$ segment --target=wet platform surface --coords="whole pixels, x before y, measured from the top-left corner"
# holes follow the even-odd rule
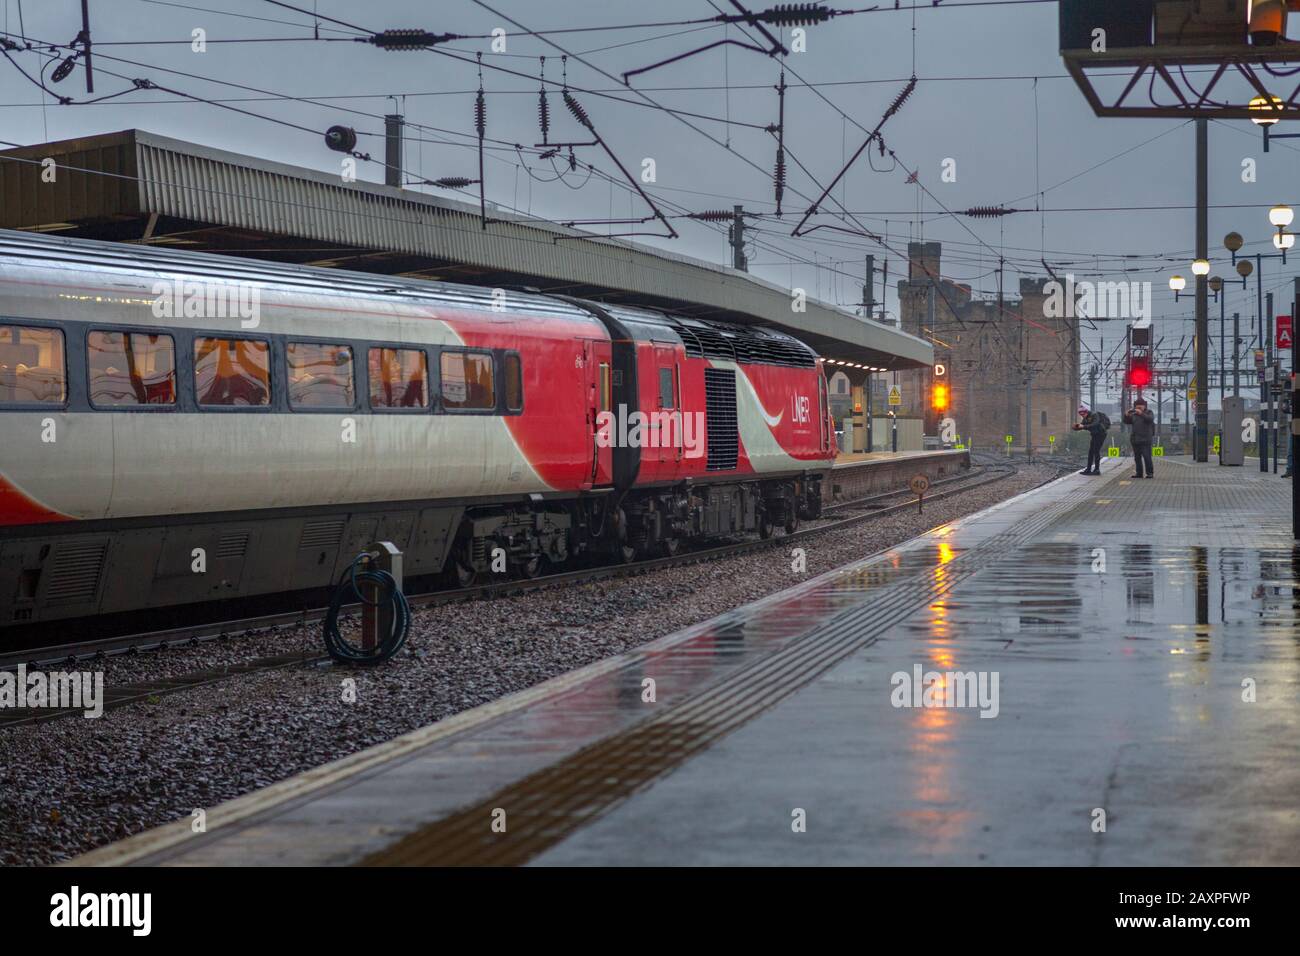
[[[1300,861],[1300,604],[1295,589],[1300,560],[1290,538],[1290,482],[1242,469],[1164,462],[1155,481],[1131,481],[1127,461],[1109,462],[1102,478],[1071,476],[896,548],[627,654],[437,725],[210,812],[207,834],[191,834],[187,820],[89,855],[83,862],[170,864],[1008,864],[1123,865],[1294,864]],[[948,688],[973,691],[966,706],[943,706]],[[939,701],[902,694],[938,685]]]

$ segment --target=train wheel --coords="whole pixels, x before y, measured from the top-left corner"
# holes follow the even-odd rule
[[[765,515],[760,518],[759,527],[759,534],[762,539],[768,539],[772,537],[775,531],[775,526],[770,517]]]
[[[545,571],[546,559],[541,555],[534,555],[528,560],[519,565],[519,571],[521,576],[526,579],[534,579],[540,576]]]
[[[633,544],[625,542],[620,545],[618,554],[622,563],[627,564],[633,563],[636,559],[637,555],[637,549]]]
[[[784,530],[786,534],[792,534],[797,530],[799,523],[798,513],[793,509],[789,509],[787,512],[784,525]]]
[[[663,556],[668,557],[673,557],[680,551],[680,539],[675,537],[671,537],[663,540],[660,545]]]

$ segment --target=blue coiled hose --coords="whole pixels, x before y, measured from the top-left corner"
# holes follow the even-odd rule
[[[409,604],[393,576],[387,572],[374,567],[367,567],[371,557],[363,552],[356,557],[340,578],[334,589],[323,625],[324,638],[329,655],[337,662],[358,665],[375,665],[387,661],[399,651],[408,638],[411,618]],[[349,643],[342,635],[338,627],[338,618],[341,608],[348,603],[360,603],[371,608],[392,604],[392,627],[389,634],[381,636],[375,648],[367,650]],[[367,584],[378,586],[380,597],[374,601],[367,600],[361,586]]]

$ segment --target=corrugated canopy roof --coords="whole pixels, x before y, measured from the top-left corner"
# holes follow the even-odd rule
[[[126,131],[3,151],[0,160],[0,228],[35,230],[73,236],[153,244],[323,266],[504,287],[529,287],[609,302],[660,307],[688,315],[777,328],[801,339],[827,357],[883,368],[907,368],[931,364],[934,356],[929,342],[810,299],[803,313],[793,312],[789,290],[737,270],[550,223],[492,212],[487,231],[481,228],[478,206],[369,182],[344,182],[338,176],[184,142],[139,130]],[[41,161],[50,157],[57,165],[54,182],[43,181]]]

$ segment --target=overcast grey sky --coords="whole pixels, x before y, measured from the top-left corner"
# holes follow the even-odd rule
[[[1187,275],[1194,242],[1194,127],[1184,120],[1097,119],[1063,69],[1058,52],[1055,2],[894,11],[889,0],[882,9],[808,28],[808,51],[788,57],[785,139],[791,155],[785,219],[755,222],[752,272],[846,306],[860,301],[864,254],[888,260],[893,287],[909,238],[944,242],[944,276],[992,295],[998,255],[1006,256],[1008,289],[1014,294],[1022,277],[1044,275],[1039,259],[1085,279],[1152,281],[1157,335],[1169,346],[1191,333],[1192,297],[1175,303],[1166,282],[1174,271]],[[429,178],[478,175],[472,142],[476,52],[482,52],[492,150],[487,165],[488,198],[506,207],[556,220],[646,215],[640,198],[602,174],[618,175],[606,157],[592,148],[578,152],[603,174],[568,173],[558,182],[551,163],[512,148],[541,142],[537,124],[538,57],[545,54],[547,78],[561,76],[560,52],[537,37],[510,35],[505,53],[492,53],[489,39],[459,40],[440,48],[462,59],[425,52],[386,52],[358,42],[215,42],[313,35],[312,18],[260,0],[90,0],[98,95],[125,90],[135,76],[315,131],[339,122],[357,128],[361,149],[382,158],[382,114],[397,109],[413,124],[406,160],[410,173]],[[669,214],[733,206],[771,214],[775,140],[760,128],[776,121],[778,60],[733,45],[632,79],[655,103],[707,117],[684,117],[579,91],[575,94],[625,166],[635,174],[646,156],[656,160],[657,182],[648,188]],[[260,157],[337,172],[339,161],[317,134],[154,91],[134,91],[99,105],[58,105],[9,64],[0,61],[0,139],[26,144],[134,127]],[[298,5],[370,30],[410,27],[461,34],[519,33],[506,16],[533,31],[702,19],[733,8],[724,0],[609,0],[485,0],[438,0],[293,0]],[[1251,251],[1270,251],[1267,207],[1292,201],[1297,149],[1281,142],[1264,155],[1257,130],[1246,121],[1210,125],[1210,204],[1210,221],[1211,253],[1222,256],[1222,234],[1241,231]],[[743,39],[739,28],[699,24],[550,34],[556,44],[614,75],[725,37]],[[915,72],[918,90],[883,130],[902,167],[872,151],[852,169],[834,195],[894,249],[830,230],[795,239],[789,232],[820,189],[800,167],[826,185]],[[4,31],[66,44],[80,28],[78,0],[2,0]],[[681,239],[651,243],[716,262],[730,262],[724,229],[675,219]],[[572,58],[567,73],[572,87],[637,100],[636,94]],[[1264,287],[1278,292],[1281,313],[1298,259],[1264,264]],[[949,217],[935,201],[952,210],[1006,204],[1032,211],[993,221]],[[552,139],[578,139],[583,131],[552,96]],[[1107,353],[1123,334],[1115,321],[1086,334],[1091,349],[1105,337]],[[1254,313],[1254,278],[1247,293],[1230,291],[1227,310]],[[80,69],[56,88],[62,94],[85,99]],[[34,75],[46,61],[34,51],[13,58]],[[1249,156],[1259,163],[1256,183],[1242,183],[1241,162]],[[352,30],[321,20],[321,38],[351,37]],[[207,52],[192,52],[189,40],[195,27],[207,31]],[[957,182],[941,182],[942,162],[956,160]],[[360,178],[383,180],[379,164],[361,164]],[[913,168],[933,199],[905,181]]]

